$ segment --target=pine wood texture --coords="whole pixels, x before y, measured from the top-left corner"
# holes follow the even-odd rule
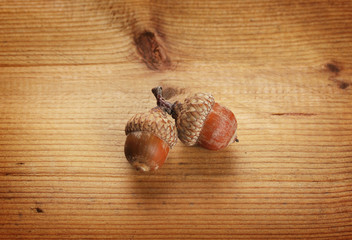
[[[352,2],[335,0],[305,1],[262,1],[189,0],[183,1],[145,0],[122,1],[68,0],[0,1],[0,239],[352,239]],[[158,85],[164,86],[167,97],[178,100],[193,92],[211,92],[219,103],[231,109],[237,116],[239,142],[219,152],[184,146],[180,142],[170,152],[168,161],[154,174],[141,174],[132,169],[124,157],[125,124],[133,114],[146,111],[156,104],[150,89]]]

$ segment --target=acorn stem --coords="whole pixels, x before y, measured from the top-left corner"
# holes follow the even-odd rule
[[[157,106],[164,110],[166,112],[170,115],[174,116],[174,104],[176,103],[172,104],[172,103],[167,101],[162,95],[162,88],[163,87],[159,86],[152,89],[152,93],[153,93],[157,101]]]

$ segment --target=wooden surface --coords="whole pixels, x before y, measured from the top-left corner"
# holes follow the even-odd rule
[[[300,239],[352,239],[352,1],[201,1],[175,1],[149,0],[119,1],[22,0],[0,1],[0,239]],[[162,85],[169,96],[176,100],[196,91],[211,92],[218,102],[235,112],[239,125],[238,133],[240,142],[218,152],[186,147],[180,143],[171,151],[165,165],[155,174],[142,174],[133,170],[124,157],[124,125],[133,114],[147,110],[156,104],[150,88]]]

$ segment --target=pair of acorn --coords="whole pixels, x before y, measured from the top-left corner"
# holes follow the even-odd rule
[[[152,91],[157,100],[157,107],[153,108],[147,112],[134,115],[127,123],[125,130],[127,136],[124,149],[125,155],[130,164],[140,171],[153,171],[162,166],[168,156],[169,150],[175,146],[177,141],[177,136],[186,146],[192,146],[197,145],[210,150],[219,150],[234,142],[238,142],[237,135],[237,122],[235,116],[232,111],[216,103],[212,95],[205,93],[197,93],[185,99],[183,103],[177,101],[172,104],[165,99],[162,94],[162,89],[160,86],[152,89]],[[171,120],[169,114],[175,119],[175,122]]]

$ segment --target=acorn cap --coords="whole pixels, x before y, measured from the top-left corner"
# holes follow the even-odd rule
[[[179,103],[174,106],[174,116],[176,124],[178,131],[178,137],[184,144],[188,146],[192,146],[196,144],[205,121],[213,106],[215,102],[214,98],[211,94],[203,93],[196,93],[196,94],[185,99],[183,104]]]
[[[156,107],[145,113],[139,113],[133,116],[127,123],[125,130],[126,135],[132,132],[139,131],[146,131],[152,133],[158,137],[166,142],[169,146],[171,148],[176,144],[177,140],[177,130],[175,125],[171,118],[159,107]]]

